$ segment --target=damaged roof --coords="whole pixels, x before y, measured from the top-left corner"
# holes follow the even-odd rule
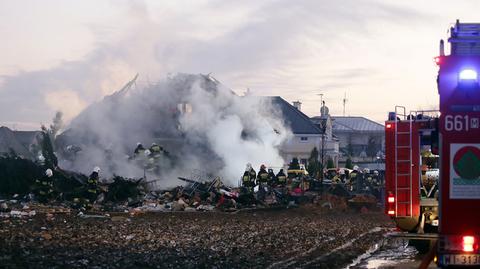
[[[15,134],[15,132],[4,126],[0,127],[0,155],[7,154],[11,153],[11,151],[15,152],[16,154],[24,157],[29,158],[31,157],[31,154],[26,146],[23,145],[18,139]]]
[[[279,96],[271,96],[267,98],[271,101],[273,105],[281,111],[284,118],[285,123],[289,125],[291,129],[294,134],[321,134],[321,130],[314,124],[312,122],[309,117],[296,108],[288,102]]]
[[[14,134],[18,142],[22,144],[24,146],[28,148],[33,144],[37,142],[37,138],[41,133],[41,131],[13,131]]]

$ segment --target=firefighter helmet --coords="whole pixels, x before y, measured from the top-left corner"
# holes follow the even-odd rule
[[[99,168],[101,167],[96,166],[95,168],[94,166],[93,172],[99,173],[101,169]]]
[[[52,177],[53,175],[53,171],[51,169],[47,169],[45,172],[45,175],[48,177]]]

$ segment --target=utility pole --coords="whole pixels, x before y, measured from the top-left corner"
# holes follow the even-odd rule
[[[321,156],[321,179],[323,184],[324,176],[324,159],[325,153],[324,155],[325,143],[325,138],[326,124],[326,120],[325,120],[322,125],[322,133]]]
[[[346,103],[348,100],[346,97],[346,92],[344,93],[343,104],[343,115],[345,118]]]
[[[323,184],[324,176],[324,167],[325,147],[325,136],[327,119],[328,115],[323,115],[327,113],[325,108],[325,104],[323,100],[322,100],[321,104],[322,106],[320,110],[321,112],[320,122],[321,124],[321,136],[322,140],[321,143],[321,181]],[[323,94],[321,94],[321,97],[323,97]]]

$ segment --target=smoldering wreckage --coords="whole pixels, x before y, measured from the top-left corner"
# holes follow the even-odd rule
[[[264,267],[274,263],[277,254],[275,244],[286,247],[290,239],[299,248],[285,252],[292,257],[299,254],[304,260],[309,254],[300,254],[308,250],[299,245],[308,244],[312,253],[327,251],[325,247],[314,246],[302,233],[313,233],[321,238],[340,228],[330,223],[333,226],[316,232],[314,227],[295,228],[289,224],[308,223],[312,217],[324,212],[319,221],[324,225],[341,217],[338,212],[351,212],[346,215],[346,225],[358,226],[357,234],[363,234],[359,228],[387,227],[389,223],[374,213],[379,198],[374,191],[381,187],[381,182],[374,173],[351,172],[358,176],[356,181],[340,172],[333,182],[326,183],[307,175],[297,164],[292,163],[290,169],[274,173],[262,166],[256,174],[254,168],[264,163],[272,167],[283,167],[284,161],[279,155],[278,146],[291,136],[280,114],[268,100],[252,96],[238,96],[208,75],[179,74],[143,89],[134,88],[136,77],[125,87],[82,111],[61,134],[57,135],[53,124],[50,128],[44,128],[37,138],[38,144],[30,148],[30,157],[17,154],[14,151],[0,158],[1,216],[0,237],[3,237],[1,262],[8,267],[27,267],[35,262],[38,267]],[[130,235],[120,235],[123,240],[134,242],[135,234],[141,227],[151,230],[151,225],[180,225],[180,230],[168,232],[162,230],[158,237],[166,239],[169,246],[158,246],[155,252],[150,247],[142,248],[141,254],[116,253],[115,255],[130,256],[130,260],[117,257],[113,263],[106,263],[99,258],[85,257],[90,248],[85,247],[80,256],[66,258],[69,254],[63,252],[62,257],[50,257],[50,262],[38,257],[45,257],[45,251],[37,248],[36,241],[38,238],[43,245],[60,236],[60,231],[78,232],[83,229],[80,223],[67,225],[67,223],[83,220],[100,226],[86,233],[99,238],[83,238],[81,234],[75,244],[81,239],[98,242],[96,244],[114,248],[111,231],[105,231],[104,226],[120,220],[123,229],[133,229]],[[180,230],[193,231],[198,228],[198,221],[208,223],[202,233],[212,234],[207,228],[217,227],[217,232],[226,236],[231,223],[227,219],[236,219],[235,236],[255,232],[260,243],[233,247],[239,239],[217,239],[217,242],[198,234],[200,246],[209,243],[208,252],[185,250],[185,238],[178,238]],[[296,238],[272,239],[267,230],[274,227],[255,227],[268,220],[257,220],[256,213],[265,218],[282,218],[282,224],[276,222],[278,230],[295,229],[287,232]],[[169,214],[156,217],[154,212],[190,211],[191,216]],[[159,247],[165,251],[163,256],[145,258],[146,253],[158,253]],[[267,248],[261,253],[247,253],[247,248]],[[26,229],[20,235],[7,238],[23,226]],[[297,208],[288,211],[269,211],[278,208]],[[368,250],[368,243],[357,249],[357,252]],[[225,240],[231,240],[233,245],[218,244]],[[374,215],[364,217],[350,211]],[[299,267],[314,266],[307,262]],[[183,257],[184,261],[174,260],[174,257]],[[149,239],[156,234],[154,231],[147,236]],[[287,267],[291,262],[277,265]],[[233,214],[232,217],[214,214]],[[132,220],[139,227],[132,228]],[[382,233],[374,233],[377,240]],[[237,252],[242,248],[246,255]],[[146,264],[137,264],[140,259]]]

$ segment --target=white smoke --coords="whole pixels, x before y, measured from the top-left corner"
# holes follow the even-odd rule
[[[222,159],[224,166],[220,172],[231,184],[238,178],[246,163],[251,163],[256,167],[263,163],[269,166],[280,167],[285,163],[279,153],[279,148],[291,133],[284,126],[281,116],[274,108],[268,99],[251,96],[239,97],[233,94],[227,89],[220,87],[216,94],[207,92],[197,83],[191,88],[191,94],[187,96],[187,100],[192,106],[192,113],[185,114],[180,120],[181,125],[189,136],[204,136],[208,142],[213,152]]]
[[[204,171],[213,176],[219,176],[229,185],[236,185],[248,161],[257,167],[264,163],[268,166],[279,167],[285,163],[279,152],[279,147],[292,134],[284,124],[281,112],[265,97],[244,96],[240,97],[211,77],[202,75],[179,74],[144,88],[118,92],[89,107],[73,120],[69,129],[57,139],[59,148],[64,149],[70,145],[79,146],[82,150],[73,157],[64,150],[61,165],[66,168],[88,173],[95,165],[100,165],[104,174],[109,176],[114,174],[131,177],[143,177],[143,169],[136,161],[128,160],[127,156],[131,156],[138,141],[147,147],[153,142],[163,146],[173,157],[162,161],[160,173],[148,177],[157,179],[163,188],[176,183],[175,179],[179,176],[188,176],[193,169]]]

